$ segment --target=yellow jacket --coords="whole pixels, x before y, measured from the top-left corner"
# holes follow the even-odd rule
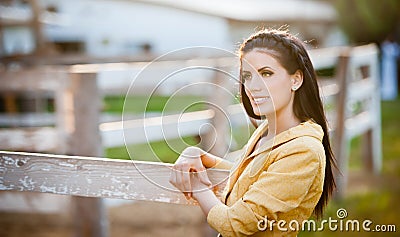
[[[267,121],[260,125],[253,134],[232,167],[227,167],[224,161],[224,167],[214,167],[218,168],[231,168],[230,178],[224,192],[223,199],[224,205],[216,205],[210,211],[207,217],[208,223],[224,237],[237,236],[296,236],[299,230],[296,225],[297,222],[301,228],[302,222],[310,217],[322,193],[325,173],[325,152],[322,144],[323,130],[319,125],[310,120],[277,135],[263,144],[253,151],[257,142],[268,127]]]

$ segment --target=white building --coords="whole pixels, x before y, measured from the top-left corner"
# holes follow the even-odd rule
[[[276,27],[286,23],[290,25],[290,30],[306,40],[316,40],[319,46],[327,46],[343,43],[335,21],[336,15],[333,7],[326,3],[306,0],[270,0],[235,1],[221,0],[217,1],[153,0],[142,1],[126,0],[113,1],[109,0],[38,0],[40,7],[47,10],[39,17],[42,24],[42,31],[46,40],[54,43],[65,51],[74,51],[96,57],[123,56],[141,54],[143,50],[150,49],[153,54],[157,55],[185,47],[198,46],[210,46],[230,50],[234,50],[239,42],[247,35],[253,32],[257,26]],[[32,52],[35,47],[35,39],[30,35],[29,30],[19,27],[13,27],[3,30],[3,51],[7,54]],[[33,14],[29,12],[29,7],[18,5],[21,10],[18,15],[26,18]],[[13,17],[13,11],[3,5],[0,9],[3,17]],[[334,38],[339,34],[339,39]]]

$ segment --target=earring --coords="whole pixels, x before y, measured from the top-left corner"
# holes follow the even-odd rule
[[[298,88],[294,86],[293,88],[292,86],[292,90],[295,91],[298,89]]]

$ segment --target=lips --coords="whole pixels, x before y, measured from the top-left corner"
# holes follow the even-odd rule
[[[253,96],[253,102],[258,105],[266,102],[266,100],[267,102],[269,98],[268,96],[266,97],[256,97],[254,98]]]

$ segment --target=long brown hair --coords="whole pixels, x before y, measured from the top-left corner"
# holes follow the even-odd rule
[[[311,119],[317,123],[322,127],[324,134],[322,142],[325,151],[326,161],[325,173],[323,191],[321,196],[314,210],[314,214],[318,217],[321,217],[324,209],[335,187],[335,183],[332,168],[336,166],[334,156],[331,148],[326,117],[323,109],[323,105],[321,100],[315,71],[308,54],[302,42],[296,37],[290,34],[286,31],[274,30],[262,30],[250,36],[242,43],[239,50],[240,64],[240,77],[241,81],[240,90],[241,100],[248,115],[255,119],[261,119],[259,115],[254,114],[250,101],[245,91],[244,84],[242,78],[242,60],[244,54],[254,49],[266,49],[273,52],[273,55],[289,74],[293,74],[298,70],[303,71],[303,82],[301,87],[299,87],[294,96],[293,109],[295,116],[302,121],[306,121]]]

